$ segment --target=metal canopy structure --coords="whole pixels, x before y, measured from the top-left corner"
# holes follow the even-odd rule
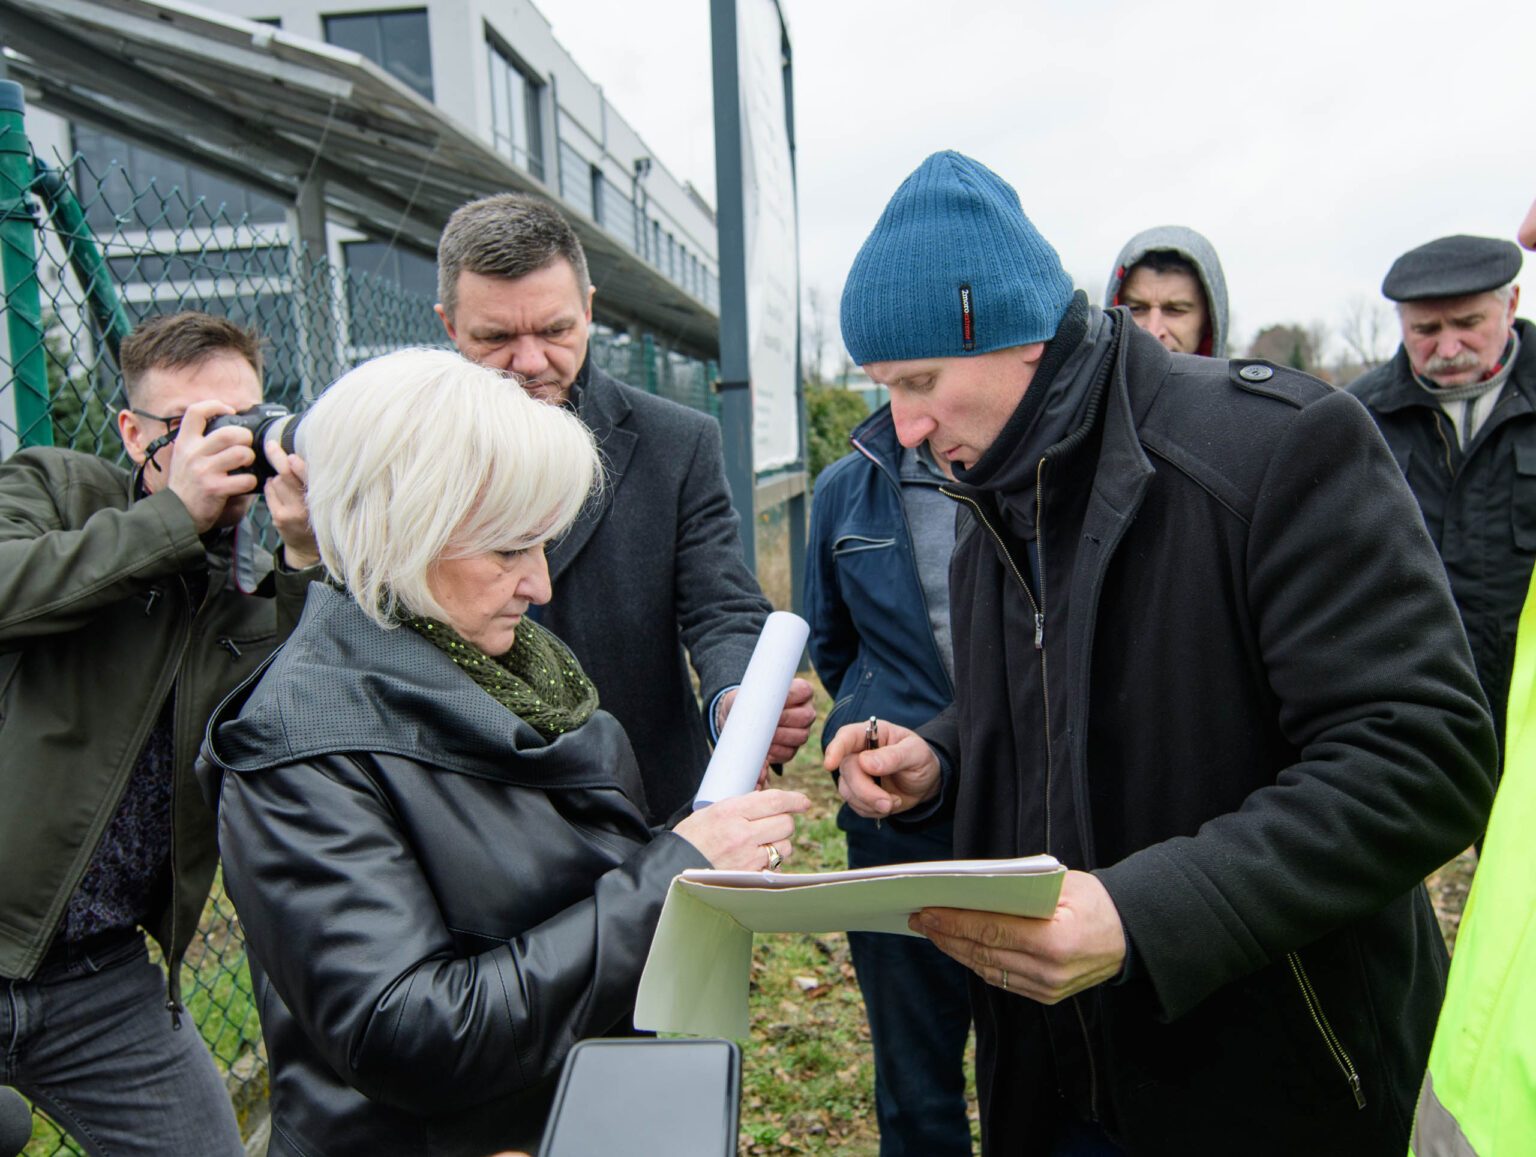
[[[361,55],[176,0],[0,0],[0,35],[9,77],[24,84],[30,102],[265,192],[298,207],[300,236],[315,245],[318,215],[431,256],[451,210],[468,200],[500,191],[553,192],[493,150],[473,132]],[[719,323],[715,312],[653,269],[595,223],[563,205],[586,250],[602,316],[641,325],[694,357],[718,357]]]

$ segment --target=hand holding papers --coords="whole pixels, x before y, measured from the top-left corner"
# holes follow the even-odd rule
[[[1053,914],[1065,870],[1049,855],[1010,860],[944,861],[808,874],[698,870],[682,873],[671,885],[640,984],[635,1015],[636,1027],[659,1031],[742,1038],[749,1032],[747,995],[753,932],[879,931],[908,935],[907,916],[925,907],[948,907],[1044,918]]]
[[[1098,876],[1082,871],[1067,871],[1062,878],[1060,892],[1052,920],[1022,919],[993,912],[968,911],[951,908],[928,908],[914,923],[941,950],[988,983],[1049,1005],[1116,976],[1125,965],[1126,943],[1123,925],[1113,900]]]
[[[810,631],[807,622],[790,612],[774,612],[768,616],[694,801],[695,811],[726,798],[747,794],[754,789],[770,745]]]

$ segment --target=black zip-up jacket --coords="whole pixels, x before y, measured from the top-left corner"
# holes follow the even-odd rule
[[[1518,624],[1536,558],[1536,328],[1522,318],[1514,323],[1521,342],[1519,354],[1504,394],[1465,452],[1458,445],[1453,424],[1433,398],[1414,380],[1406,352],[1400,347],[1393,360],[1356,380],[1349,388],[1370,410],[1419,503],[1432,539],[1440,551],[1500,737],[1501,747]]]
[[[1421,879],[1479,834],[1492,802],[1494,733],[1441,567],[1406,485],[1361,405],[1308,376],[1264,365],[1172,355],[1124,318],[1089,330],[1097,349],[1076,372],[1101,376],[1080,428],[1036,463],[1014,463],[991,477],[1039,480],[1039,560],[1034,592],[1007,492],[955,487],[973,516],[961,530],[950,578],[956,653],[956,707],[922,730],[958,769],[946,788],[956,809],[956,856],[1011,856],[1048,850],[1073,868],[1095,870],[1116,904],[1132,949],[1127,976],[1051,1008],[975,983],[984,1152],[1044,1154],[1060,1111],[1098,1120],[1132,1154],[1402,1154],[1443,991],[1446,956]]]
[[[338,590],[316,584],[293,636],[257,681],[229,698],[211,722],[197,770],[205,795],[217,805],[224,880],[244,927],[262,1027],[271,1062],[273,1157],[477,1157],[506,1148],[536,1148],[564,1056],[580,1038],[628,1033],[638,980],[671,878],[708,862],[686,839],[646,828],[638,770],[623,729],[604,711],[550,743],[475,685],[441,650],[408,628],[384,631]]]

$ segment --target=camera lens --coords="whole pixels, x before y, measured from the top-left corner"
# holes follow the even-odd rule
[[[236,426],[250,430],[255,458],[253,464],[231,472],[254,474],[257,488],[276,475],[276,471],[265,453],[265,442],[277,440],[284,450],[291,453],[293,448],[293,436],[301,417],[293,415],[285,406],[277,403],[261,403],[239,413],[218,416],[207,424],[207,432],[230,426]]]

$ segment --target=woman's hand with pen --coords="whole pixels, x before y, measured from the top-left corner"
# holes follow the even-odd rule
[[[876,747],[870,747],[869,723],[855,723],[842,726],[825,749],[824,766],[829,771],[837,770],[840,795],[858,815],[880,820],[930,800],[940,789],[940,766],[931,746],[913,731],[881,719],[874,723]]]

